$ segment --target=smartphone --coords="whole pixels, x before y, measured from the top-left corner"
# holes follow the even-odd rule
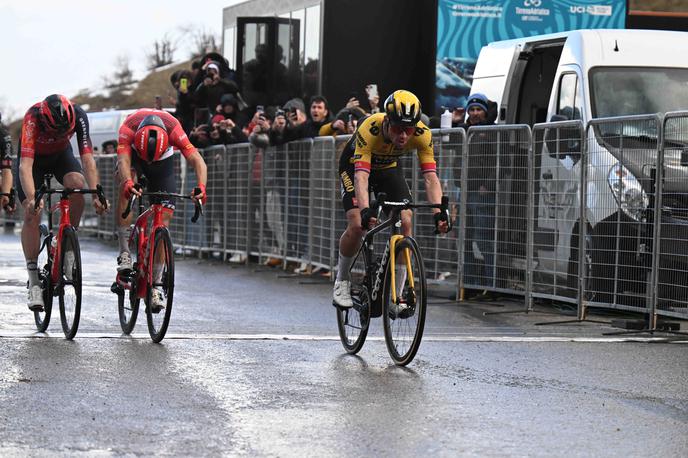
[[[256,110],[256,112],[264,112],[264,106],[262,105],[257,105]]]
[[[186,78],[181,78],[179,82],[179,86],[180,92],[185,93],[188,91],[188,79]]]
[[[374,97],[378,96],[378,91],[377,84],[368,84],[365,88],[365,90],[369,100],[373,99]]]

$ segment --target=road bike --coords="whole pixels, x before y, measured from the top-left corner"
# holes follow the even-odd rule
[[[153,342],[158,343],[164,338],[168,327],[172,309],[174,286],[174,252],[169,231],[163,222],[163,212],[165,207],[160,203],[152,203],[147,210],[139,199],[139,213],[129,239],[129,246],[135,257],[132,271],[118,273],[111,290],[118,295],[118,310],[120,323],[123,333],[128,335],[133,331],[139,311],[140,301],[144,301],[149,333]],[[191,221],[195,223],[203,212],[202,204],[188,195],[164,192],[143,192],[141,197],[146,196],[164,199],[175,198],[194,200],[195,211]],[[154,289],[162,293],[165,305],[160,308],[151,306]],[[126,219],[137,196],[132,195],[122,216]],[[196,188],[193,194],[198,194],[201,190]],[[158,271],[153,273],[157,265]]]
[[[97,184],[96,189],[54,189],[50,187],[52,174],[45,174],[43,183],[35,195],[35,209],[37,210],[43,197],[47,196],[48,224],[40,224],[39,229],[42,237],[37,264],[39,268],[38,274],[43,292],[44,305],[42,310],[34,310],[35,323],[39,332],[45,332],[51,319],[53,297],[58,297],[62,329],[67,339],[73,339],[77,332],[80,320],[82,297],[82,269],[80,249],[76,228],[71,224],[69,196],[73,194],[96,194],[101,203],[107,208],[107,201],[102,186]],[[59,210],[59,224],[56,233],[53,227],[52,214]],[[60,194],[60,201],[52,207],[51,200],[52,194]]]
[[[355,354],[361,349],[367,336],[371,319],[382,316],[386,346],[391,357],[397,365],[405,366],[412,361],[420,345],[424,328],[427,296],[424,264],[418,244],[415,239],[401,234],[401,212],[406,209],[437,208],[444,212],[449,230],[451,230],[447,196],[443,197],[440,204],[421,203],[415,204],[407,200],[396,202],[386,201],[385,193],[381,193],[371,205],[379,220],[382,209],[389,218],[367,232],[351,267],[351,295],[354,305],[350,308],[336,307],[337,321],[341,342],[348,353]],[[374,257],[374,236],[391,227],[391,233],[381,257]]]

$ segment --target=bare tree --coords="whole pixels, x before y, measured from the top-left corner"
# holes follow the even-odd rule
[[[146,55],[148,62],[147,68],[151,70],[173,63],[174,52],[177,50],[177,46],[176,42],[170,34],[166,33],[161,39],[154,42],[152,46],[152,50]]]
[[[16,107],[12,107],[7,101],[6,97],[0,97],[0,113],[2,116],[2,124],[9,124],[18,118],[19,118],[20,114]]]
[[[207,28],[188,25],[190,26],[186,26],[180,27],[180,35],[190,41],[190,58],[194,59],[213,51],[219,51],[219,37]]]

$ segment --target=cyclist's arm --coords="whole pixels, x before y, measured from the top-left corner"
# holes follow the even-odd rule
[[[122,184],[132,179],[131,170],[131,155],[127,153],[120,153],[117,157],[117,170]]]
[[[196,175],[197,179],[197,183],[205,186],[207,183],[207,167],[205,162],[199,152],[197,150],[187,156],[186,159],[189,165],[194,168]]]
[[[93,154],[86,154],[82,156],[82,163],[85,177],[89,187],[94,190],[99,183],[99,175],[96,164]],[[97,194],[92,194],[93,199],[97,199]]]
[[[430,131],[425,125],[421,124],[417,129],[413,138],[417,149],[417,153],[421,170],[423,174],[427,198],[430,203],[437,204],[441,202],[442,194],[442,188],[436,172],[436,163],[434,157],[434,149],[432,139],[432,135]],[[440,209],[433,209],[433,213],[438,213]]]
[[[0,193],[7,193],[11,190],[13,182],[13,177],[10,169],[2,169],[1,175],[0,175],[2,180]]]
[[[75,130],[77,138],[77,143],[80,155],[83,157],[93,153],[92,143],[90,138],[88,118],[84,110],[78,105],[74,105],[76,118],[75,125]],[[94,183],[89,180],[89,184],[94,185]]]
[[[442,187],[436,172],[432,171],[424,173],[424,181],[428,202],[437,204],[441,202],[441,199],[443,194]],[[433,213],[437,213],[440,212],[440,209],[432,208]]]
[[[117,170],[122,184],[132,179],[131,170],[131,158],[132,150],[131,146],[134,138],[134,131],[127,125],[128,117],[119,129],[117,152]]]
[[[183,129],[177,120],[175,120],[175,126],[169,135],[171,145],[179,149],[190,166],[194,168],[196,175],[198,184],[202,184],[204,187],[207,183],[207,168],[204,160],[196,148],[192,145]]]
[[[357,201],[357,205],[359,209],[361,209],[369,207],[369,197],[368,186],[369,174],[367,171],[359,170],[354,173],[354,181],[355,193]]]
[[[33,180],[33,167],[34,159],[31,155],[31,157],[22,157],[21,161],[19,165],[19,177],[24,193],[26,196],[26,200],[30,201],[34,199],[35,195],[35,184]]]

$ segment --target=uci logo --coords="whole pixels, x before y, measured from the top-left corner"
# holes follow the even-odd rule
[[[527,7],[531,6],[534,7],[540,7],[542,3],[542,0],[524,0],[524,6]]]

